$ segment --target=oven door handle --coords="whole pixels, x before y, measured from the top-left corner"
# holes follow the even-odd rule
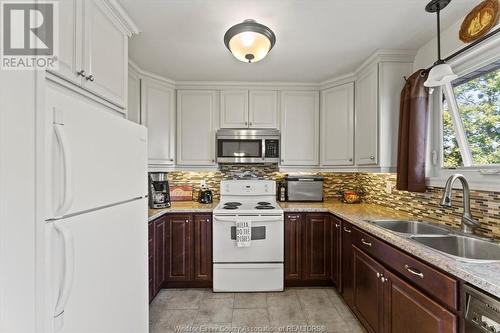
[[[275,218],[269,218],[262,220],[261,218],[260,220],[258,216],[250,216],[247,218],[253,222],[251,223],[259,223],[272,222],[276,222],[276,217],[281,217],[279,216],[275,216]],[[218,217],[214,217],[214,222],[236,223],[236,219],[226,219]]]

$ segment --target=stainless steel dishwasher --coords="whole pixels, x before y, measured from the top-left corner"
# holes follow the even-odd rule
[[[500,300],[497,299],[468,285],[465,285],[463,290],[465,295],[465,333],[474,333],[479,332],[483,333],[488,332],[500,333]]]

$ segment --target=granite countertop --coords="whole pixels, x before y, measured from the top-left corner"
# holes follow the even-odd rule
[[[367,232],[408,253],[438,268],[496,296],[500,298],[500,263],[472,263],[459,261],[422,245],[402,235],[396,234],[366,221],[376,219],[399,218],[405,219],[412,218],[409,214],[394,209],[372,204],[345,204],[338,201],[326,201],[324,202],[289,202],[279,203],[285,212],[329,212]],[[211,212],[218,203],[208,204],[201,204],[194,202],[173,202],[171,208],[159,210],[149,210],[149,221],[167,213],[196,212]]]
[[[175,201],[171,203],[171,207],[162,209],[148,209],[148,221],[151,221],[166,214],[171,213],[211,213],[214,209],[217,206],[218,202],[214,202],[210,204],[204,204],[193,201]]]

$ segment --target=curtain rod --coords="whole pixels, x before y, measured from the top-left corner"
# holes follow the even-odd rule
[[[488,33],[462,48],[445,58],[444,61],[447,62],[473,47],[487,39],[491,37],[500,32],[500,27]],[[428,72],[435,64],[426,69],[425,71]]]

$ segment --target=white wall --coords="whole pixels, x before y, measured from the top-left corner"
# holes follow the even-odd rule
[[[445,58],[466,45],[466,44],[459,40],[459,30],[465,15],[446,29],[441,32],[441,48],[442,58]],[[414,69],[415,71],[422,68],[426,68],[432,65],[437,59],[437,37],[435,37],[420,48],[419,49],[415,58],[414,65]],[[497,25],[492,30],[500,27],[500,20]],[[497,36],[491,38],[496,40]]]
[[[35,104],[35,71],[11,71],[1,70],[0,75],[0,332],[35,332],[36,305],[35,294],[36,283],[35,274],[36,235],[35,228],[36,223],[35,208],[35,127],[36,123]]]

